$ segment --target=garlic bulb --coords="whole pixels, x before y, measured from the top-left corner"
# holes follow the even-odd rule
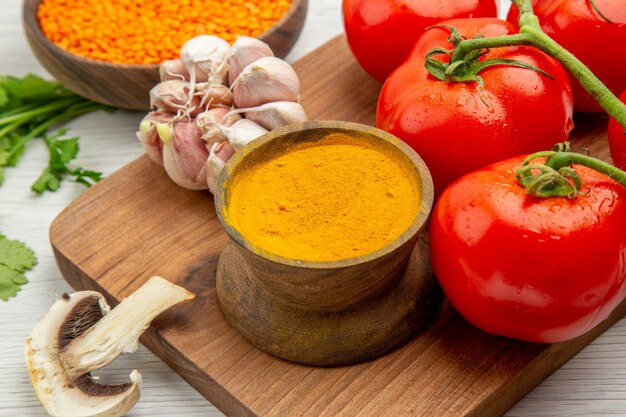
[[[189,80],[189,74],[184,65],[180,59],[176,59],[174,60],[167,60],[160,64],[159,69],[160,79],[161,81],[174,80]],[[202,81],[198,79],[198,74],[196,74],[196,82]],[[206,73],[205,75],[205,82],[206,80]]]
[[[234,82],[231,87],[233,91],[233,99],[235,106],[239,108],[259,106],[266,103],[276,101],[292,101],[297,102],[299,98],[299,88],[300,88],[298,76],[290,65],[281,59],[274,57],[263,57],[245,67]]]
[[[202,35],[188,41],[182,46],[180,59],[169,60],[161,64],[159,70],[162,81],[150,91],[151,108],[158,110],[150,113],[142,120],[137,135],[150,159],[163,166],[166,172],[175,183],[187,189],[198,190],[209,188],[213,191],[217,180],[227,160],[246,144],[271,130],[290,124],[305,121],[307,117],[303,107],[298,103],[300,86],[297,75],[291,66],[275,56],[269,46],[255,38],[240,36],[231,47],[226,41],[216,36]]]
[[[217,83],[224,79],[228,69],[226,62],[230,47],[229,43],[219,37],[211,35],[201,35],[193,38],[186,42],[181,49],[181,60],[190,75],[190,82],[193,86],[198,80],[198,73],[208,74],[207,82]]]
[[[190,91],[190,86],[189,82],[182,80],[168,80],[160,83],[151,89],[150,94],[150,106],[155,109],[175,114],[180,112],[184,112],[193,117],[203,111],[201,104],[201,97],[197,95],[193,95],[191,101],[188,100]]]
[[[245,118],[255,122],[264,128],[270,131],[290,124],[303,122],[307,120],[307,116],[301,104],[294,102],[279,101],[267,103],[257,107],[239,110],[245,110]]]
[[[265,43],[256,38],[244,36],[239,36],[231,48],[229,61],[228,62],[228,82],[230,86],[246,66],[263,57],[273,57],[274,54],[270,47]]]
[[[156,127],[157,123],[165,124],[171,121],[174,115],[164,112],[151,112],[146,115],[140,124],[138,133],[136,132],[137,137],[143,145],[146,153],[149,158],[156,163],[163,166],[163,144],[159,137]]]
[[[215,188],[220,174],[229,159],[234,155],[235,151],[232,145],[227,140],[219,143],[214,143],[211,148],[209,157],[207,160],[207,167],[206,171],[207,175],[207,184],[211,193],[215,193]]]
[[[163,143],[163,165],[170,178],[176,183],[182,187],[192,190],[201,190],[207,188],[206,177],[206,161],[209,155],[200,130],[196,125],[194,120],[182,120],[173,123],[173,125],[160,123],[156,125],[159,136]]]

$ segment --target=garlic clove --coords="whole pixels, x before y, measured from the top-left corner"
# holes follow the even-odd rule
[[[207,182],[210,192],[214,194],[217,181],[221,172],[225,166],[227,161],[234,155],[235,151],[234,147],[227,141],[215,143],[211,146],[209,158],[207,160]]]
[[[160,83],[151,89],[150,94],[150,104],[151,108],[166,112],[175,114],[180,113],[184,113],[192,117],[200,113],[204,110],[201,106],[201,97],[197,96],[193,96],[191,101],[188,100],[190,91],[190,83],[183,80],[168,80]]]
[[[221,124],[225,126],[230,126],[242,117],[239,114],[231,112],[229,107],[216,107],[198,115],[195,120],[196,124],[200,129],[207,148],[210,150],[215,143],[226,141],[227,139],[221,131],[216,125]]]
[[[232,93],[229,88],[222,84],[213,84],[206,82],[208,83],[201,83],[196,85],[196,93],[201,99],[199,103],[200,107],[209,109],[220,106],[225,106],[230,107],[232,104]]]
[[[207,189],[206,178],[206,161],[209,155],[208,151],[202,138],[202,132],[196,124],[194,120],[182,120],[173,123],[173,125],[159,123],[156,126],[159,136],[163,142],[163,165],[168,175],[174,182],[182,187],[192,190],[200,190]]]
[[[250,142],[268,132],[269,131],[256,123],[248,119],[242,118],[229,127],[221,125],[215,125],[226,137],[234,149],[237,151]]]
[[[184,65],[180,59],[176,59],[174,60],[167,60],[160,64],[159,69],[160,79],[161,81],[174,80],[178,80],[189,81],[189,74]],[[197,77],[196,82],[200,82]]]
[[[232,46],[228,63],[228,84],[231,85],[246,66],[263,57],[273,57],[274,54],[271,48],[265,43],[256,38],[245,36],[239,36]]]
[[[222,81],[227,73],[227,59],[230,48],[230,44],[224,40],[216,36],[210,35],[201,35],[188,40],[181,49],[181,60],[190,75],[190,81],[192,85],[199,82],[198,73],[208,74],[207,81],[213,84],[216,84]]]
[[[230,107],[215,107],[200,114],[196,118],[196,123],[200,129],[204,132],[205,129],[216,123],[225,125],[230,126],[242,117],[236,112],[231,111]]]
[[[290,65],[281,59],[274,57],[263,57],[245,67],[233,83],[231,87],[233,91],[233,101],[236,107],[241,108],[259,106],[266,103],[276,101],[290,101],[297,102],[299,98],[299,92],[300,86],[298,76]]]
[[[248,109],[245,113],[245,118],[255,122],[269,131],[294,123],[300,123],[308,120],[303,106],[295,102],[279,101],[277,102],[272,102],[253,108]]]
[[[137,137],[142,144],[147,155],[151,160],[160,165],[163,166],[163,158],[162,154],[163,144],[159,137],[156,127],[157,123],[167,123],[171,121],[173,117],[171,114],[164,112],[151,112],[146,115],[140,123],[138,132],[136,132]]]

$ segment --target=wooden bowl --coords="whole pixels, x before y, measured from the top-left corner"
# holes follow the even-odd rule
[[[27,39],[34,53],[43,66],[59,81],[76,93],[92,100],[121,108],[145,111],[149,110],[149,90],[159,82],[159,64],[145,65],[134,65],[114,64],[82,57],[64,50],[53,43],[42,33],[37,17],[37,10],[41,0],[24,0],[22,17]],[[300,35],[307,12],[308,0],[293,0],[291,7],[283,17],[273,26],[263,33],[258,38],[267,43],[278,57],[284,57],[291,49]]]
[[[215,199],[217,214],[231,240],[221,257],[218,267],[216,286],[221,309],[227,319],[250,343],[271,354],[291,361],[315,365],[340,365],[356,363],[382,355],[408,341],[430,318],[440,302],[441,294],[431,271],[425,238],[417,244],[433,204],[433,186],[429,172],[421,158],[403,142],[387,133],[365,125],[334,121],[315,121],[277,129],[250,143],[231,158],[219,179]],[[265,251],[250,243],[232,224],[228,216],[229,185],[240,172],[283,153],[302,141],[316,141],[333,132],[342,132],[393,152],[410,170],[421,190],[421,203],[418,214],[408,229],[393,241],[374,252],[349,259],[327,262],[316,262],[285,258]]]

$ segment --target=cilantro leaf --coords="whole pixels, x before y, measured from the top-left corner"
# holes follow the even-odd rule
[[[9,298],[16,296],[20,289],[21,284],[17,283],[21,278],[26,279],[23,274],[12,270],[0,264],[0,299],[7,302]]]
[[[33,268],[36,264],[37,260],[32,250],[21,242],[7,239],[4,235],[0,234],[0,299],[6,301],[11,297],[15,296],[20,290],[20,286],[26,284],[28,281],[24,274],[24,272]]]
[[[8,93],[5,88],[0,87],[0,107],[3,107],[5,106],[10,102]]]
[[[71,170],[70,175],[74,176],[74,181],[82,184],[88,187],[100,181],[103,177],[102,173],[95,171],[91,170],[87,170],[81,167]]]
[[[37,262],[36,258],[32,250],[31,250],[22,243],[18,241],[7,239],[5,235],[0,234],[0,264],[1,264],[11,269],[23,272],[35,266]]]
[[[59,139],[66,131],[61,131],[52,137],[46,138],[46,133],[49,128],[66,122],[84,114],[100,110],[113,111],[112,107],[97,103],[78,96],[56,81],[47,81],[36,75],[30,74],[21,78],[10,76],[0,76],[0,186],[4,178],[5,172],[2,168],[16,166],[26,150],[26,144],[36,138],[45,138],[50,154],[48,165],[32,186],[33,191],[40,194],[47,190],[57,190],[64,176],[71,176],[75,181],[88,186],[102,178],[100,173],[80,168],[71,168],[67,165],[76,157],[79,151],[78,138]]]
[[[41,174],[33,184],[32,183],[31,190],[36,193],[40,195],[46,191],[56,191],[60,187],[60,183],[62,178],[59,173],[51,172],[48,166]]]
[[[60,187],[60,183],[64,175],[69,175],[74,177],[74,181],[82,184],[88,187],[102,179],[101,173],[80,167],[71,169],[68,165],[77,155],[79,151],[78,137],[63,139],[59,138],[67,131],[63,129],[52,136],[46,137],[44,139],[49,150],[50,156],[48,167],[46,167],[36,181],[32,184],[31,188],[35,193],[40,194],[46,191],[55,191]]]
[[[0,86],[12,96],[22,99],[40,98],[44,96],[49,96],[58,91],[63,87],[60,83],[52,81],[47,81],[33,74],[29,74],[22,78],[7,76],[0,78]]]

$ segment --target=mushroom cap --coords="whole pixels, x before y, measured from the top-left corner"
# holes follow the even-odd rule
[[[134,369],[130,375],[130,382],[117,385],[100,385],[88,374],[75,378],[70,378],[61,360],[60,354],[63,348],[94,325],[109,311],[109,307],[102,295],[92,291],[81,291],[70,295],[64,294],[52,307],[43,319],[36,325],[25,343],[25,357],[32,383],[38,397],[48,413],[52,416],[67,417],[105,417],[122,416],[134,406],[140,396],[141,375]]]

